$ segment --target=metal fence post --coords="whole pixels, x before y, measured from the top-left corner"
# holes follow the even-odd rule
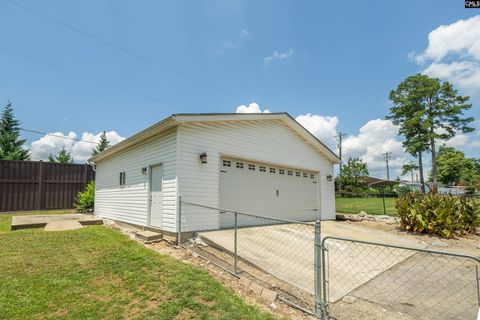
[[[314,256],[314,278],[315,300],[315,314],[318,319],[325,319],[326,315],[325,310],[325,304],[323,292],[323,280],[322,273],[322,257],[323,253],[321,239],[321,223],[318,219],[315,222],[315,233]]]
[[[386,210],[385,198],[385,194],[383,191],[382,201],[383,199],[383,207],[384,215],[388,214],[386,212]]]
[[[234,212],[234,273],[236,274],[238,273],[237,264],[237,246],[238,236],[237,232],[238,220],[238,216],[237,212]]]
[[[177,222],[178,228],[177,227],[178,232],[177,239],[177,245],[180,245],[181,243],[181,221],[182,207],[182,203],[181,196],[179,196],[178,201],[178,218]]]

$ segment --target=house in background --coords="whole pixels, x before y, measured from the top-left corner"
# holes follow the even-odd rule
[[[271,217],[305,221],[335,218],[335,205],[333,171],[334,165],[339,163],[340,159],[320,141],[286,113],[271,113],[267,114],[175,114],[132,136],[90,159],[96,166],[95,215],[132,224],[161,230],[167,233],[177,233],[179,226],[179,196],[185,201],[211,207],[221,208]],[[184,205],[181,210],[182,232],[187,232],[218,229],[227,224],[215,210]]]

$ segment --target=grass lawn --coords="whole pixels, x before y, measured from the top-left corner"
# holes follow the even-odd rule
[[[336,211],[340,213],[351,213],[355,214],[363,211],[369,214],[376,215],[382,215],[384,214],[382,198],[336,198]],[[387,215],[396,215],[396,210],[394,206],[395,198],[385,198],[385,202],[386,210]]]
[[[231,291],[223,286],[205,271],[150,250],[131,240],[117,231],[103,226],[92,226],[78,230],[61,232],[46,232],[39,230],[0,231],[0,319],[202,319],[273,319],[269,314],[263,313],[255,307],[248,305]]]

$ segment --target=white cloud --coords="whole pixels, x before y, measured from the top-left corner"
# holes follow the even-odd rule
[[[66,135],[61,132],[53,132],[31,143],[30,148],[30,153],[32,160],[46,160],[50,154],[57,154],[60,149],[64,147],[72,154],[75,162],[83,163],[89,158],[91,157],[92,150],[96,144],[57,137],[60,136],[66,136],[73,139],[79,139],[87,141],[92,141],[97,143],[99,140],[102,132],[95,134],[87,132],[84,132],[80,139],[75,132],[70,132]],[[107,138],[111,143],[113,145],[125,139],[126,138],[120,136],[116,131],[107,131],[106,134]]]
[[[262,111],[260,107],[257,103],[253,102],[248,105],[249,106],[241,105],[236,108],[236,113],[271,113],[269,109],[265,109]]]
[[[337,132],[336,128],[339,122],[338,117],[334,116],[335,117],[315,115],[308,113],[304,115],[300,115],[296,117],[296,121],[298,122],[309,131],[322,142],[327,145],[330,149],[335,150],[336,146],[336,142],[334,137],[336,136]]]
[[[405,153],[401,142],[398,138],[398,128],[389,120],[376,119],[368,121],[365,125],[361,127],[357,136],[349,136],[344,140],[343,147],[343,158],[345,162],[350,157],[354,158],[358,157],[368,164],[369,171],[371,176],[386,178],[386,164],[383,155],[386,152],[391,152],[389,163],[390,171],[390,179],[395,179],[400,173],[402,166],[408,162],[409,157]]]
[[[276,49],[271,55],[264,58],[263,59],[264,64],[265,66],[269,66],[274,60],[285,60],[289,58],[294,54],[294,51],[291,47],[288,51],[284,52],[278,52]]]
[[[471,95],[480,95],[480,14],[468,19],[460,20],[448,25],[442,25],[429,33],[428,38],[428,46],[422,53],[410,53],[408,57],[424,67],[423,73],[433,77],[437,77],[451,82]]]

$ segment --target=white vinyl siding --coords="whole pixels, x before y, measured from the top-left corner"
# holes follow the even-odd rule
[[[164,175],[162,187],[163,193],[162,226],[154,226],[169,231],[175,231],[176,221],[175,216],[177,204],[177,195],[176,188],[177,184],[176,155],[176,128],[168,131],[112,157],[96,163],[96,178],[95,213],[102,217],[143,226],[147,226],[149,178],[148,173],[142,174],[142,168],[158,164],[163,164]],[[125,186],[119,186],[119,174],[124,171],[126,175]]]
[[[334,219],[335,215],[334,182],[326,179],[326,175],[333,175],[333,163],[281,120],[258,120],[254,121],[229,121],[202,123],[186,123],[178,126],[178,159],[179,187],[178,191],[183,200],[214,207],[219,207],[219,176],[222,157],[249,160],[253,162],[270,164],[285,168],[291,168],[294,173],[301,170],[317,173],[318,187],[319,213],[322,219]],[[182,210],[182,231],[210,229],[218,228],[219,222],[217,213],[211,210],[201,209],[185,206]],[[199,155],[205,151],[208,156],[208,164],[200,164]],[[236,162],[231,161],[231,167],[236,166]],[[266,174],[272,174],[269,170],[267,165]],[[257,169],[262,171],[261,166]]]

